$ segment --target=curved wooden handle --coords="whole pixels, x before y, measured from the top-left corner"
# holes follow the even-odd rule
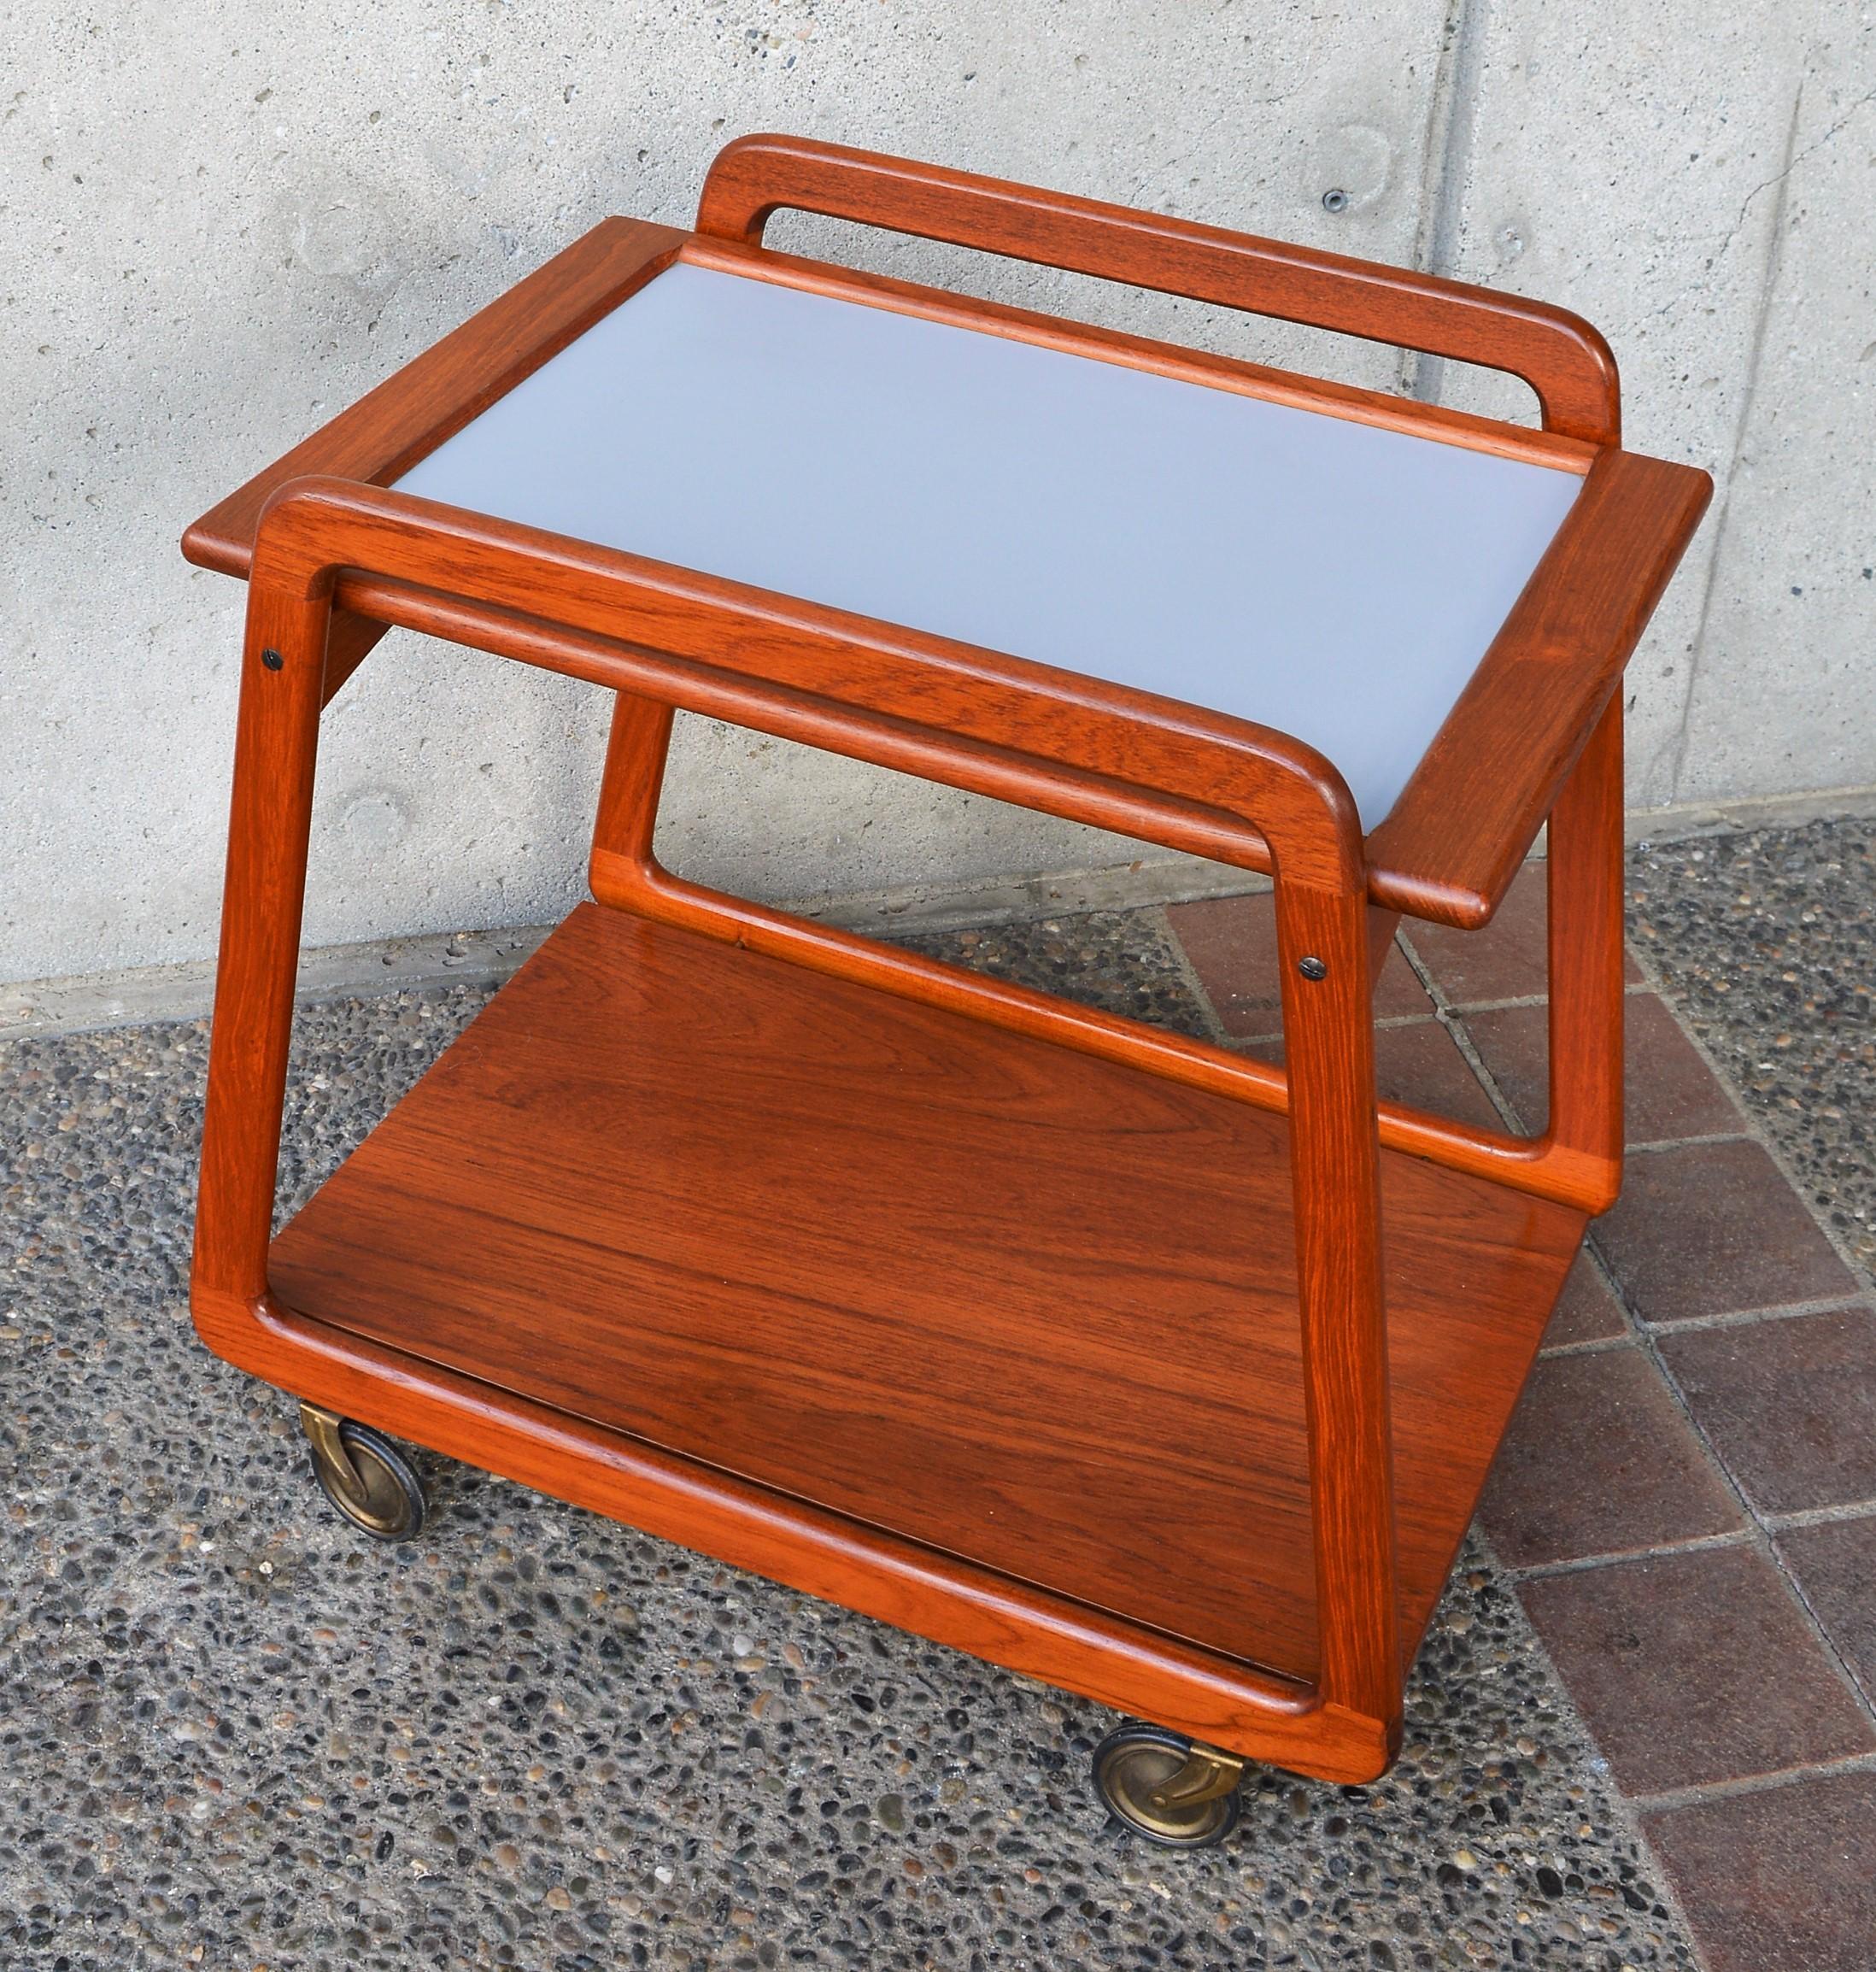
[[[801,209],[1234,308],[1510,373],[1529,384],[1539,397],[1546,429],[1602,445],[1620,443],[1620,403],[1616,363],[1603,337],[1586,321],[1554,307],[1423,274],[1145,212],[841,146],[772,133],[736,139],[713,161],[700,198],[698,233],[759,246],[768,218],[777,209]]]

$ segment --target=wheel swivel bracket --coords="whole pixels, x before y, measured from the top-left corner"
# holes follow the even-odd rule
[[[302,1400],[298,1403],[302,1427],[314,1453],[340,1488],[362,1508],[369,1499],[369,1490],[354,1463],[342,1435],[343,1419],[336,1413]]]
[[[1176,1808],[1197,1806],[1231,1793],[1240,1781],[1246,1763],[1242,1758],[1225,1751],[1195,1743],[1190,1745],[1184,1766],[1152,1789],[1148,1798],[1152,1806],[1162,1812]]]

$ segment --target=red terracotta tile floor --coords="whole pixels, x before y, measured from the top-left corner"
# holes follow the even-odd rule
[[[1480,1523],[1678,1895],[1710,1972],[1876,1972],[1876,1307],[1867,1289],[1691,1035],[1675,1001],[1630,954],[1626,1025],[1627,1171],[1622,1200],[1592,1228],[1481,1502]],[[1544,867],[1534,862],[1519,877],[1496,921],[1477,935],[1404,924],[1375,1000],[1377,1074],[1385,1095],[1467,1118],[1541,1130],[1546,1108]],[[1166,911],[1222,1044],[1281,1058],[1271,902],[1267,894],[1169,907]]]

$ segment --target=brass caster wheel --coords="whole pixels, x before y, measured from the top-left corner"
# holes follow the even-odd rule
[[[1237,1787],[1246,1764],[1239,1756],[1199,1744],[1164,1728],[1129,1723],[1104,1738],[1093,1753],[1093,1775],[1096,1789],[1115,1821],[1125,1828],[1163,1846],[1199,1849],[1221,1842],[1236,1823],[1239,1810]]]
[[[310,1446],[314,1474],[323,1491],[340,1513],[366,1535],[387,1541],[407,1541],[419,1533],[425,1516],[425,1498],[420,1481],[404,1456],[384,1435],[302,1400],[300,1418]]]

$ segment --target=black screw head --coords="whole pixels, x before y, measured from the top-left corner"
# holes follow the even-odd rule
[[[1303,977],[1313,982],[1318,982],[1327,977],[1328,969],[1326,963],[1318,957],[1310,955],[1299,959],[1298,970]]]
[[[281,652],[273,649],[264,649],[261,654],[261,661],[266,668],[277,672],[283,668],[284,660]]]
[[[1331,188],[1323,193],[1322,202],[1324,209],[1333,214],[1338,214],[1346,209],[1350,202],[1350,196],[1345,190],[1340,188]]]

